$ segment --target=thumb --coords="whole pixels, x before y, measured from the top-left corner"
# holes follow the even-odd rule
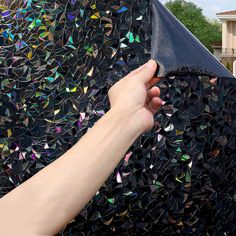
[[[156,72],[158,67],[156,62],[153,60],[149,60],[148,63],[145,64],[142,70],[139,71],[135,76],[136,78],[140,80],[144,83],[148,83],[154,76]]]

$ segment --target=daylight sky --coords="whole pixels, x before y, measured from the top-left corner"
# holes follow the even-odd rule
[[[216,13],[226,11],[232,10],[236,10],[236,0],[187,0],[193,2],[197,5],[203,9],[203,14],[209,18],[216,18]],[[166,3],[168,0],[160,0],[162,3]]]

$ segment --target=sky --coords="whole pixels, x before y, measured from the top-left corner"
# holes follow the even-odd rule
[[[236,0],[188,0],[186,1],[190,1],[194,3],[203,9],[203,12],[205,16],[212,19],[216,18],[216,13],[221,12],[227,11],[236,10]],[[169,0],[159,0],[163,3],[165,3]]]

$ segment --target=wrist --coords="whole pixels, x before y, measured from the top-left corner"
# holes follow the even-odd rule
[[[108,115],[111,117],[112,121],[116,122],[118,126],[119,125],[123,127],[123,128],[127,130],[128,133],[129,131],[131,135],[137,138],[143,133],[142,126],[141,128],[140,123],[137,119],[137,116],[128,112],[123,112],[125,111],[117,108],[112,108],[107,112],[107,116]]]

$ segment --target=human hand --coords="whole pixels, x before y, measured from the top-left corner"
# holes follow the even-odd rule
[[[150,61],[137,69],[133,71],[115,84],[109,89],[108,94],[111,106],[111,110],[115,110],[123,116],[132,117],[132,122],[135,122],[137,125],[137,129],[139,129],[141,133],[145,132],[151,129],[154,125],[154,116],[158,111],[161,106],[162,102],[160,98],[160,90],[157,86],[153,86],[161,79],[154,76],[156,71],[158,67],[156,62],[154,60],[150,60]]]

